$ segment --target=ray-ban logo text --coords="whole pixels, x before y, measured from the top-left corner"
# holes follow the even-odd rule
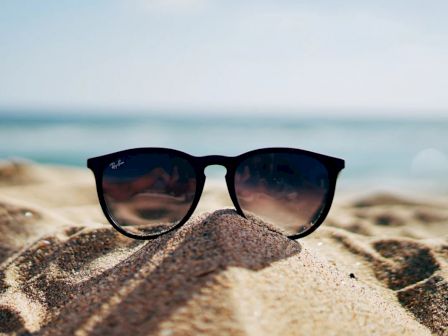
[[[116,169],[125,163],[125,162],[120,159],[119,160],[111,163],[110,164],[109,166],[113,169],[115,170]]]

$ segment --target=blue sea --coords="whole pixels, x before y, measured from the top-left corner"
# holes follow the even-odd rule
[[[346,159],[346,168],[339,177],[338,188],[347,189],[397,190],[408,189],[416,193],[439,193],[448,194],[448,119],[435,119],[347,118],[317,118],[246,116],[205,116],[182,114],[178,116],[168,114],[132,115],[78,114],[63,115],[47,114],[26,114],[0,113],[0,159],[24,159],[42,163],[85,167],[87,158],[133,147],[148,147],[155,146],[175,148],[196,155],[220,154],[225,155],[236,155],[255,148],[274,146],[296,147]],[[206,174],[215,178],[225,174],[225,168],[208,168]]]

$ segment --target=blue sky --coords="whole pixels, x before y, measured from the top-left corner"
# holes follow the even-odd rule
[[[119,109],[192,111],[209,110],[233,111],[244,110],[248,113],[314,111],[327,115],[350,114],[439,115],[448,116],[448,19],[448,0],[371,1],[247,1],[175,0],[46,1],[0,0],[0,107],[43,109],[47,108],[121,110]]]

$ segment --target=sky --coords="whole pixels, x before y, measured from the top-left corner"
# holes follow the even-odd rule
[[[404,116],[437,115],[448,116],[448,19],[448,0],[436,0],[314,1],[257,1],[169,0],[48,1],[0,0],[0,110],[17,109],[89,110],[116,111],[127,110],[208,111],[244,111],[248,113],[313,111],[325,115],[356,114],[370,115],[377,114]]]

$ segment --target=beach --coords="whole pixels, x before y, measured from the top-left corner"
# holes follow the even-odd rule
[[[337,194],[328,218],[319,229],[308,237],[293,241],[259,220],[242,218],[233,210],[223,182],[207,180],[203,197],[193,217],[181,228],[149,241],[132,240],[115,231],[103,216],[97,198],[93,176],[87,169],[9,161],[0,164],[0,333],[20,335],[288,335],[448,335],[448,199],[443,196],[422,196],[409,194],[373,193],[363,190],[358,193]]]

